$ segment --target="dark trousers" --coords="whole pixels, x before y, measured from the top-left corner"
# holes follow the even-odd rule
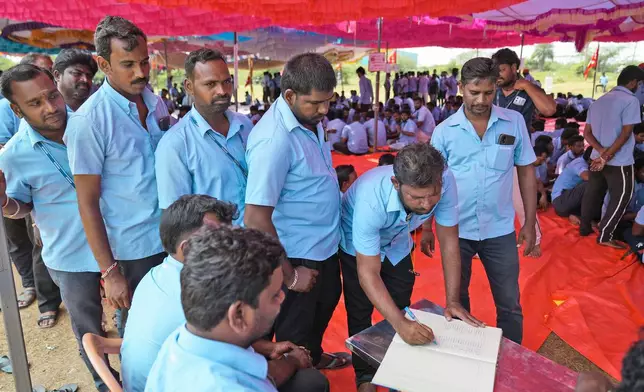
[[[350,151],[348,147],[347,143],[339,142],[337,142],[333,144],[333,146],[334,150],[343,154],[348,155],[354,155],[359,156],[364,155],[366,154],[357,154]]]
[[[290,341],[297,345],[306,347],[311,353],[314,366],[319,362],[323,351],[321,346],[324,333],[338,303],[341,293],[340,269],[336,254],[324,261],[316,261],[288,258],[294,268],[301,266],[319,271],[314,287],[308,292],[304,293],[286,290],[286,299],[282,304],[280,313],[275,323],[274,330],[276,341]]]
[[[581,212],[582,200],[588,183],[584,181],[571,189],[565,190],[557,198],[552,201],[552,204],[557,214],[562,217],[567,217],[571,215],[580,216]]]
[[[350,337],[372,326],[372,315],[374,307],[360,285],[357,269],[356,257],[339,251],[342,270],[344,296]],[[387,258],[382,264],[380,275],[388,291],[397,307],[401,309],[410,305],[411,296],[415,280],[415,275],[409,271],[413,269],[410,255],[408,255],[394,267]],[[358,385],[372,380],[376,371],[357,355],[353,354],[352,361]]]
[[[14,219],[4,218],[7,239],[10,256],[21,278],[23,288],[36,288],[39,311],[42,313],[50,311],[57,311],[62,301],[59,289],[53,281],[42,259],[41,254],[42,247],[35,244],[34,233],[31,216],[29,215],[23,219]]]
[[[82,358],[91,374],[95,383],[97,390],[101,391],[108,391],[108,389],[95,371],[86,355],[85,351],[82,345],[82,335],[89,333],[105,337],[101,324],[103,311],[101,300],[100,287],[100,273],[86,272],[67,272],[48,269],[53,280],[59,287],[64,304],[69,314],[73,331],[77,341]],[[118,373],[112,369],[112,371],[118,379]]]
[[[522,333],[523,317],[521,308],[518,278],[519,274],[519,260],[517,248],[516,236],[514,232],[504,236],[477,241],[459,238],[461,257],[461,273],[460,302],[470,312],[469,286],[472,270],[472,259],[474,254],[478,254],[486,272],[496,307],[497,317],[497,326],[503,330],[503,336],[515,342],[520,344],[522,340]]]
[[[141,259],[133,260],[119,260],[119,268],[126,280],[133,296],[136,288],[144,276],[154,267],[162,263],[167,254],[164,252]],[[128,309],[117,309],[116,317],[117,321],[119,336],[123,338]]]
[[[303,391],[310,392],[328,392],[330,388],[328,380],[320,371],[314,368],[298,370],[293,376],[293,377],[284,384],[278,388],[278,392],[299,392]]]
[[[598,242],[607,242],[613,240],[613,234],[618,224],[623,216],[633,194],[634,182],[634,173],[633,166],[612,166],[606,165],[602,171],[596,172],[591,171],[587,187],[582,201],[580,235],[589,235],[592,231],[591,222],[593,217],[600,216],[603,202],[606,191],[608,191],[610,196],[610,200],[605,213],[599,225],[599,235],[597,239]]]

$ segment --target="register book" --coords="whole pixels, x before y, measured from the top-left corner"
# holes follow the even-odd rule
[[[412,346],[405,343],[399,335],[395,335],[373,380],[374,384],[406,392],[492,392],[494,388],[495,374],[502,334],[501,329],[491,327],[475,328],[459,320],[448,321],[442,316],[417,310],[412,310],[418,321],[430,327],[434,333],[437,342],[421,346]]]

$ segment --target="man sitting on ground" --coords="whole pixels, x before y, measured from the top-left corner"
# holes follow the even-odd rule
[[[365,155],[369,150],[367,130],[360,121],[360,116],[358,112],[358,115],[354,117],[354,121],[347,125],[342,129],[340,141],[333,145],[333,149],[336,151],[346,155]]]
[[[576,135],[569,138],[567,144],[567,152],[558,158],[557,162],[555,174],[560,175],[568,164],[573,161],[573,160],[582,156],[584,151],[584,137],[580,135]]]
[[[144,391],[149,373],[163,343],[170,334],[186,321],[180,300],[181,296],[180,273],[184,267],[186,246],[189,237],[204,225],[216,226],[231,225],[233,220],[237,218],[237,210],[236,206],[205,195],[187,195],[181,197],[164,210],[161,218],[160,233],[164,249],[169,255],[162,264],[152,269],[142,280],[136,290],[129,313],[121,352],[124,389],[130,392]],[[289,342],[274,343],[266,341],[258,341],[253,347],[258,353],[274,359],[287,352],[295,351],[293,355],[301,355],[301,350]],[[311,377],[314,382],[313,389],[323,391],[326,380],[316,370],[306,371],[316,375],[310,376],[297,374],[294,378]],[[275,365],[268,372],[283,371],[285,367]],[[317,384],[322,385],[321,389],[315,389]],[[321,379],[316,382],[315,377]],[[290,372],[289,377],[294,373]]]
[[[589,169],[590,155],[592,151],[592,147],[588,147],[582,157],[577,158],[570,162],[558,177],[553,186],[552,195],[552,203],[556,213],[562,217],[568,217],[571,223],[576,226],[580,225],[581,204],[589,176]]]
[[[553,137],[553,141],[552,139],[554,149],[552,155],[549,160],[549,164],[554,174],[556,167],[556,165],[560,157],[565,154],[568,150],[568,143],[571,137],[579,135],[579,130],[574,128],[566,128],[560,137]],[[583,153],[583,147],[580,154]]]
[[[341,193],[344,194],[349,188],[357,179],[357,174],[353,165],[340,165],[335,168]]]
[[[371,110],[366,113],[366,121],[364,124],[368,137],[368,143],[371,150],[373,151],[375,147],[382,147],[387,145],[387,134],[385,124],[382,120],[378,120],[377,144],[374,144],[376,140],[376,130],[375,128],[376,120],[374,119],[375,113]]]
[[[548,200],[548,193],[546,189],[549,183],[548,176],[547,159],[548,161],[548,150],[546,145],[542,144],[537,144],[534,148],[536,159],[533,163],[536,172],[537,190],[537,195],[538,205],[541,210],[545,211],[549,205]]]
[[[180,277],[181,304],[187,321],[170,335],[163,345],[149,375],[145,390],[150,392],[179,391],[260,391],[273,392],[282,384],[281,390],[297,391],[328,390],[328,382],[323,375],[311,368],[311,358],[308,352],[292,345],[286,349],[275,349],[271,353],[272,360],[268,362],[256,345],[271,329],[284,299],[282,262],[286,260],[286,255],[277,238],[252,229],[205,226],[191,236],[187,243],[185,264]],[[300,380],[290,379],[293,374],[300,375],[300,369],[311,372],[319,381],[310,377]]]

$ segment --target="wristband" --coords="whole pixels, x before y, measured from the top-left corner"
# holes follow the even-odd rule
[[[103,280],[111,273],[113,269],[117,267],[117,262],[114,262],[113,264],[108,267],[105,271],[102,271],[101,278],[101,280]]]
[[[297,269],[294,269],[294,275],[293,282],[288,286],[288,290],[293,290],[295,287],[297,283],[298,279],[298,273]]]
[[[7,216],[8,218],[12,219],[17,217],[20,212],[21,208],[19,203],[14,199],[10,198],[15,204],[17,209],[15,213],[11,215]]]
[[[7,200],[5,202],[2,206],[1,208],[3,209],[7,207],[11,198],[7,196]]]

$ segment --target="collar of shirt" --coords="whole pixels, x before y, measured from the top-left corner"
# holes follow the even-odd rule
[[[297,119],[286,102],[283,97],[279,97],[274,104],[276,109],[279,113],[284,122],[284,124],[289,132],[299,128],[307,132],[310,132],[310,130],[301,124]],[[320,140],[324,140],[324,130],[319,122],[316,127],[317,128],[318,144]]]
[[[128,114],[132,114],[132,110],[136,108],[136,104],[130,101],[121,94],[114,89],[110,84],[107,77],[101,88],[105,90],[106,95],[116,102],[119,107]],[[158,103],[158,99],[156,95],[147,88],[143,90],[142,96],[144,103],[149,110],[148,116],[154,112]]]
[[[448,126],[457,126],[464,130],[473,130],[471,123],[465,115],[464,110],[464,105],[462,105],[461,108],[447,119],[445,121]],[[486,131],[490,129],[496,122],[500,120],[505,121],[512,121],[500,109],[493,104],[491,112]]]
[[[621,86],[616,86],[610,91],[621,91],[634,96],[635,94],[631,91],[625,87]]]
[[[266,379],[268,374],[268,367],[266,359],[257,353],[250,347],[246,349],[227,343],[203,338],[195,335],[188,331],[184,324],[179,331],[179,335],[177,338],[177,344],[188,352],[210,360],[260,379]]]
[[[212,131],[217,134],[221,135],[220,133],[212,129],[212,128],[194,106],[192,108],[190,111],[191,120],[192,124],[196,126],[202,135],[205,136],[208,131]],[[226,137],[226,141],[230,139],[240,132],[243,125],[232,112],[226,109],[225,115],[229,122],[229,129]]]
[[[30,141],[31,145],[35,148],[37,144],[41,142],[46,143],[56,143],[41,135],[40,133],[35,130],[23,119],[20,125],[20,129],[25,129]],[[68,107],[67,114],[71,113]],[[63,143],[61,146],[66,148]]]

